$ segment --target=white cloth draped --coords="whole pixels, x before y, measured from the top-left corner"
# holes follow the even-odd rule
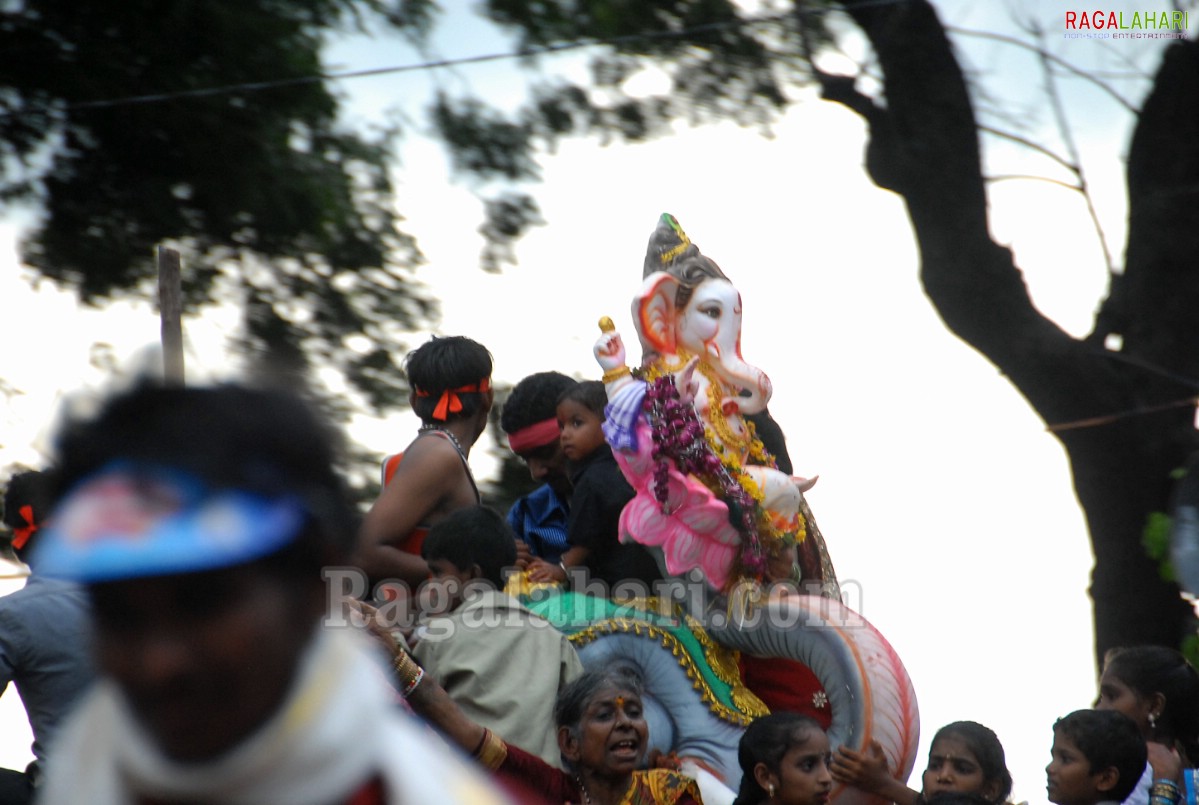
[[[400,711],[380,663],[361,636],[347,629],[320,631],[309,646],[294,688],[278,713],[251,736],[218,759],[201,763],[178,763],[162,755],[132,715],[123,697],[110,681],[102,681],[69,721],[51,751],[46,781],[39,794],[39,805],[128,805],[145,796],[169,801],[219,803],[223,805],[336,805],[376,777],[381,778],[389,803],[507,803],[493,783],[422,723]]]

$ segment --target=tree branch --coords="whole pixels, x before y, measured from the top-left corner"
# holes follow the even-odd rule
[[[1041,45],[1034,46],[1023,40],[1008,35],[949,26],[947,30],[955,34],[1000,42],[1030,51],[1044,62],[1058,66],[1076,77],[1093,84],[1107,94],[1114,100],[1132,114],[1136,114],[1138,110],[1133,104],[1122,96],[1110,85],[1098,78],[1097,74],[1084,71],[1058,56],[1049,52]]]

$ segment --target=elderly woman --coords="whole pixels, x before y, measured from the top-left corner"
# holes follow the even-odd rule
[[[466,716],[438,684],[428,676],[402,648],[390,641],[398,689],[417,713],[425,717],[447,737],[501,777],[544,795],[547,802],[589,805],[703,805],[698,786],[693,779],[670,769],[639,769],[647,746],[648,728],[643,714],[641,680],[627,670],[616,668],[586,672],[560,692],[555,709],[559,749],[569,771],[563,772],[522,749],[508,744]]]

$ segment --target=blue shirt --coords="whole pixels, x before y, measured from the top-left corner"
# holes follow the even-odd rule
[[[13,682],[23,702],[34,738],[32,750],[38,761],[44,761],[44,754],[55,730],[93,678],[90,650],[90,609],[88,597],[82,587],[63,581],[39,577],[35,571],[22,589],[0,598],[0,694]]]
[[[548,484],[543,484],[531,493],[517,500],[509,510],[507,520],[519,539],[523,540],[534,555],[553,563],[559,562],[561,556],[570,546],[567,540],[568,507]]]

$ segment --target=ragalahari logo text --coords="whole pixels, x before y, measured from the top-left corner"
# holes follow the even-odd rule
[[[1065,38],[1120,39],[1185,39],[1189,28],[1189,12],[1175,10],[1151,11],[1071,10],[1064,12]]]

